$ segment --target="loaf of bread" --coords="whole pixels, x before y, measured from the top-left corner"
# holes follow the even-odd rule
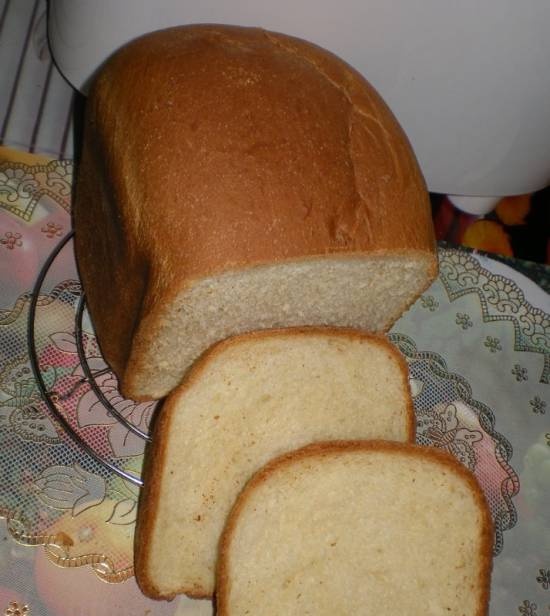
[[[383,333],[434,279],[437,265],[429,202],[425,184],[410,145],[395,118],[371,86],[360,75],[334,55],[302,40],[253,28],[197,25],[170,29],[141,37],[116,53],[96,78],[87,103],[82,154],[76,185],[74,216],[77,261],[89,308],[103,354],[118,376],[123,394],[137,400],[163,397],[179,383],[194,360],[213,344],[234,334],[269,328],[311,325],[352,327]]]
[[[413,616],[483,616],[487,615],[492,557],[492,528],[490,515],[484,496],[474,477],[452,457],[438,450],[415,445],[383,442],[339,442],[314,445],[273,460],[254,476],[239,496],[227,522],[221,541],[216,595],[218,616],[262,615],[267,616],[333,616],[337,614],[360,616],[400,615]]]
[[[382,438],[404,442],[414,439],[414,416],[405,361],[387,340],[352,331],[321,329],[292,329],[244,334],[218,344],[197,362],[180,387],[167,398],[154,429],[151,450],[147,452],[144,483],[139,505],[136,538],[135,567],[137,580],[144,593],[154,598],[169,598],[181,592],[198,598],[213,595],[218,542],[228,514],[240,490],[255,471],[276,456],[318,440]]]

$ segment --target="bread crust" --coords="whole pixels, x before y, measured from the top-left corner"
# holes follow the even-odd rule
[[[438,271],[428,193],[410,144],[388,107],[362,76],[331,53],[299,39],[254,28],[212,25],[193,25],[165,30],[137,39],[115,54],[95,81],[87,104],[82,158],[77,179],[74,214],[77,261],[103,355],[119,377],[123,394],[142,401],[135,385],[151,342],[158,334],[167,304],[196,281],[225,271],[314,258],[355,258],[399,254],[425,260],[430,281]]]
[[[179,593],[195,598],[211,598],[210,594],[201,589],[181,586],[175,594],[163,594],[154,584],[148,574],[147,565],[151,548],[150,539],[155,525],[156,515],[161,494],[161,482],[157,471],[165,466],[167,446],[171,430],[171,422],[178,405],[179,398],[199,379],[211,360],[221,354],[229,347],[238,345],[244,340],[254,340],[276,336],[296,337],[301,336],[331,336],[369,341],[382,347],[385,351],[393,356],[400,366],[404,389],[410,393],[407,362],[397,348],[386,337],[348,328],[318,327],[305,327],[256,331],[235,336],[220,342],[209,349],[199,358],[179,387],[169,396],[158,410],[158,416],[153,426],[151,442],[147,444],[143,469],[143,486],[140,493],[134,544],[134,567],[136,580],[143,593],[153,599],[172,599]],[[414,442],[415,437],[416,423],[412,399],[409,395],[407,406],[409,437],[410,442]]]
[[[486,616],[488,612],[490,589],[490,577],[492,566],[493,530],[493,522],[485,496],[474,475],[452,455],[439,449],[412,444],[378,440],[349,440],[344,441],[330,441],[315,443],[282,455],[270,461],[249,480],[239,495],[228,517],[220,540],[216,582],[216,616],[230,616],[227,603],[231,583],[228,559],[231,540],[241,511],[257,486],[263,483],[278,470],[299,460],[337,455],[343,453],[358,451],[392,451],[407,455],[432,459],[452,470],[465,479],[471,489],[483,518],[481,536],[481,559],[480,602],[476,616]]]

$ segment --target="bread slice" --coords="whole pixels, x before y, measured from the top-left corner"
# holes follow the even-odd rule
[[[396,349],[384,339],[348,330],[306,329],[302,330],[270,331],[238,336],[216,346],[201,359],[181,386],[167,400],[161,412],[145,462],[146,473],[138,513],[135,567],[138,582],[145,594],[157,598],[169,598],[180,592],[202,598],[213,594],[218,541],[227,516],[238,493],[255,471],[277,455],[318,440],[383,438],[408,442],[414,438],[414,417],[405,362]]]
[[[218,565],[217,616],[261,615],[266,616],[404,615],[409,616],[481,616],[487,614],[491,564],[492,528],[489,510],[482,492],[474,477],[452,457],[437,450],[414,445],[377,441],[371,442],[337,442],[318,444],[293,452],[272,461],[254,476],[237,499],[222,535]]]
[[[408,140],[388,108],[364,78],[335,56],[307,42],[258,29],[211,25],[193,25],[156,32],[132,42],[114,56],[96,79],[87,104],[82,156],[76,181],[74,213],[76,255],[88,305],[104,357],[116,372],[124,396],[138,400],[163,397],[179,384],[188,367],[212,344],[235,334],[269,328],[317,325],[350,327],[384,333],[435,277],[437,265],[433,227],[427,189]]]

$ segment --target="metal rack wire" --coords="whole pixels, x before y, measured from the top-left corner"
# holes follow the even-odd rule
[[[30,364],[42,398],[51,414],[58,422],[69,437],[90,456],[114,473],[140,487],[142,486],[142,479],[122,469],[96,452],[92,446],[75,430],[60,408],[59,403],[60,396],[55,392],[49,391],[42,375],[36,345],[36,338],[35,334],[38,302],[44,282],[56,259],[64,248],[75,235],[72,230],[58,243],[45,262],[39,273],[32,291],[27,324],[27,333]],[[76,383],[75,388],[87,383],[107,412],[126,427],[130,431],[145,441],[151,440],[149,435],[131,422],[112,405],[102,391],[96,379],[105,373],[110,372],[109,368],[95,372],[91,370],[86,355],[83,342],[83,321],[85,310],[85,294],[81,292],[76,308],[74,330],[77,352],[84,376]]]

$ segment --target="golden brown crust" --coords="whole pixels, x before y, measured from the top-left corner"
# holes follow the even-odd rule
[[[270,461],[249,480],[239,495],[227,519],[225,527],[220,539],[216,577],[216,616],[230,616],[227,605],[230,588],[230,573],[228,569],[228,559],[231,540],[242,509],[256,488],[278,470],[299,460],[316,457],[320,458],[356,451],[391,451],[424,458],[430,458],[451,469],[464,478],[470,487],[483,518],[481,534],[481,555],[480,604],[477,616],[486,616],[488,611],[490,588],[490,577],[492,565],[493,533],[493,522],[485,496],[474,475],[455,458],[443,450],[409,443],[403,443],[379,440],[352,440],[348,441],[330,441],[315,443],[282,455]]]
[[[426,187],[406,136],[376,91],[356,72],[329,52],[294,38],[257,29],[206,25],[175,28],[151,34],[130,44],[115,55],[96,80],[87,105],[84,145],[77,183],[74,214],[77,258],[91,313],[104,356],[120,378],[123,394],[135,398],[137,389],[131,385],[150,340],[157,335],[162,308],[195,279],[238,268],[317,257],[325,258],[400,253],[427,258],[431,273],[436,271],[435,244]]]
[[[317,336],[326,337],[331,336],[363,340],[379,345],[400,364],[404,390],[409,392],[408,370],[406,361],[397,348],[383,336],[371,334],[348,328],[320,327],[294,328],[265,330],[246,333],[223,340],[206,351],[196,362],[180,386],[169,396],[158,410],[158,416],[153,427],[151,442],[147,446],[143,468],[143,486],[140,494],[134,545],[134,567],[137,582],[144,594],[154,599],[172,599],[178,594],[185,594],[194,598],[210,598],[211,594],[202,589],[181,586],[176,593],[165,595],[150,580],[147,570],[150,550],[150,539],[154,527],[161,491],[160,469],[165,466],[167,444],[170,437],[172,417],[177,410],[179,399],[202,375],[210,362],[229,347],[238,345],[244,340],[251,340],[277,336]],[[409,441],[414,441],[416,424],[412,398],[408,395],[407,410],[409,418]]]
[[[158,469],[164,467],[166,455],[166,447],[162,438],[156,438],[165,432],[169,427],[171,415],[169,399],[157,411],[152,432],[152,442],[148,443],[145,452],[142,474],[143,486],[139,494],[138,508],[134,538],[134,570],[137,583],[144,594],[153,599],[173,599],[175,595],[163,595],[150,579],[147,570],[150,551],[150,537],[154,526],[161,485],[157,478]]]
[[[210,594],[196,588],[180,587],[177,592],[166,594],[156,587],[148,573],[148,563],[151,546],[150,539],[154,527],[159,500],[161,496],[161,483],[159,479],[159,469],[165,466],[167,438],[163,438],[169,429],[174,403],[169,397],[158,411],[158,416],[153,428],[152,439],[146,449],[142,475],[143,483],[139,498],[138,509],[134,539],[134,570],[137,584],[145,595],[152,599],[159,600],[172,600],[180,593],[196,599],[204,599],[211,598]]]

